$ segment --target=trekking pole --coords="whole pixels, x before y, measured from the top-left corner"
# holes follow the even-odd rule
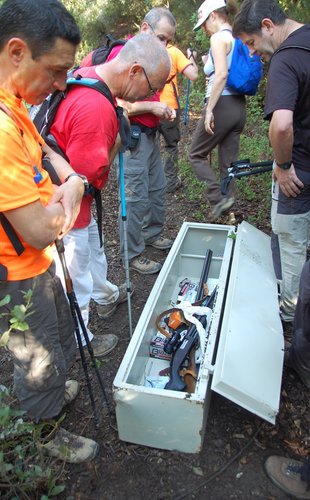
[[[261,168],[268,167],[268,170],[265,171],[272,170],[273,160],[262,161],[258,162],[252,162],[251,163],[249,159],[241,159],[243,160],[239,160],[232,162],[228,170],[229,173],[233,172],[234,173],[239,171],[243,169],[252,169],[257,167]]]
[[[254,163],[250,163],[249,160],[240,160],[242,161],[232,163],[230,168],[228,169],[229,175],[222,180],[221,185],[221,192],[223,195],[227,195],[231,181],[235,178],[237,179],[248,176],[255,175],[267,172],[272,170],[273,160]]]
[[[87,348],[101,388],[107,407],[109,414],[111,413],[109,403],[100,373],[97,364],[88,334],[73,287],[71,278],[66,264],[64,244],[62,239],[56,239],[55,243],[63,271],[67,295],[69,301],[71,313],[73,320],[83,368],[93,411],[96,422],[98,425],[98,418],[90,379],[88,371],[88,367],[82,342],[80,329],[79,326],[80,325],[86,342]]]
[[[129,267],[128,247],[127,232],[127,220],[126,203],[125,190],[124,173],[123,156],[123,152],[119,151],[119,181],[120,187],[121,209],[121,213],[123,228],[124,257],[127,292],[128,302],[128,312],[129,328],[130,338],[132,335],[132,321],[131,298],[131,287]]]
[[[189,100],[190,88],[190,84],[191,82],[189,78],[187,81],[187,85],[186,102],[184,114],[184,120],[183,122],[186,127],[187,122],[189,107]]]

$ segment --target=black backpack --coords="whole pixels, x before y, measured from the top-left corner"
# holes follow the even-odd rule
[[[93,89],[99,92],[107,98],[115,110],[120,127],[119,131],[124,149],[128,146],[128,133],[129,131],[127,121],[123,115],[123,109],[119,106],[115,106],[114,100],[108,86],[101,80],[90,78],[85,78],[80,75],[73,76],[73,72],[69,72],[67,80],[67,86],[65,91],[56,91],[38,106],[33,106],[30,111],[30,115],[38,131],[45,141],[51,148],[62,156],[68,161],[68,158],[58,145],[55,139],[50,132],[51,127],[53,123],[59,106],[61,102],[66,96],[71,86],[76,85],[85,86]],[[55,175],[57,173],[52,173],[51,175]],[[53,176],[51,180],[55,180]],[[59,184],[59,178],[57,183],[55,184]]]
[[[104,95],[114,107],[120,127],[119,131],[122,143],[123,151],[127,148],[129,141],[129,126],[127,121],[123,115],[123,108],[116,106],[109,88],[103,81],[91,78],[85,78],[80,75],[75,76],[70,71],[67,81],[67,87],[65,91],[56,91],[40,105],[38,109],[35,108],[29,112],[38,131],[45,141],[51,148],[62,156],[68,161],[68,158],[58,145],[56,140],[50,132],[51,127],[55,118],[56,113],[60,103],[66,96],[69,90],[72,85],[82,85],[93,89]],[[101,247],[103,245],[102,234],[102,202],[101,191],[90,184],[88,193],[92,195],[96,204],[98,230]],[[61,183],[53,167],[49,161],[43,158],[42,162],[43,166],[48,172],[54,184],[60,185]]]
[[[106,61],[110,53],[114,47],[120,45],[124,45],[126,44],[126,40],[122,39],[116,39],[110,34],[109,34],[105,36],[107,40],[105,44],[99,47],[92,52],[91,64],[93,65],[97,65],[102,63]]]
[[[30,115],[38,131],[48,145],[68,161],[68,159],[50,132],[50,129],[54,120],[60,102],[65,98],[69,89],[73,85],[80,85],[89,87],[101,93],[110,101],[114,108],[120,125],[119,131],[122,143],[122,150],[126,149],[129,143],[130,129],[127,121],[123,114],[123,108],[116,106],[109,88],[103,81],[90,78],[84,78],[79,75],[75,76],[71,72],[68,76],[67,83],[67,87],[65,91],[56,91],[50,96],[39,106],[33,106],[30,110]],[[17,254],[19,255],[25,250],[17,235],[14,229],[2,213],[0,213],[0,221]],[[97,213],[97,220],[100,243],[102,247],[102,204],[101,191],[90,184],[89,194],[91,194],[95,200]],[[53,184],[60,185],[61,182],[51,163],[44,157],[42,163],[43,168],[48,172]],[[6,272],[0,264],[0,280],[6,280]]]

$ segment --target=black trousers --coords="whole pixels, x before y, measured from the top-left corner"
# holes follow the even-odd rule
[[[294,319],[294,332],[292,348],[290,350],[290,360],[292,361],[293,365],[297,367],[299,371],[303,373],[310,383],[310,259],[304,265],[301,275],[299,293]]]
[[[178,143],[181,137],[179,124],[180,122],[180,116],[178,110],[176,117],[172,122],[166,121],[160,122],[159,129],[160,134],[164,137],[164,153],[162,157],[164,166],[164,170],[167,183],[167,191],[174,189],[177,184],[178,168]]]

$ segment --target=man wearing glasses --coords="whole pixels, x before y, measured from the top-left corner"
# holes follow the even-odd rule
[[[50,130],[58,145],[68,158],[73,169],[79,174],[86,175],[89,182],[98,190],[102,190],[108,178],[109,167],[118,149],[117,135],[119,127],[116,111],[110,100],[98,92],[84,86],[75,85],[69,88],[65,98],[61,101]],[[113,314],[119,305],[127,299],[126,285],[117,286],[107,279],[107,262],[104,250],[99,238],[98,227],[91,211],[93,198],[88,191],[82,201],[80,212],[74,227],[64,239],[68,267],[85,325],[88,325],[90,299],[94,300],[98,316],[102,319],[107,319]],[[131,38],[116,57],[108,62],[94,66],[80,68],[74,73],[86,78],[93,78],[101,80],[106,83],[113,98],[118,97],[133,103],[150,95],[151,89],[145,75],[151,80],[150,84],[157,88],[163,86],[170,71],[170,59],[164,46],[151,34],[140,34]],[[109,354],[117,344],[118,338],[113,332],[94,336],[88,331],[94,353],[98,358]],[[62,275],[61,268],[58,275]]]
[[[149,259],[144,255],[145,247],[149,245],[161,250],[168,250],[172,245],[172,240],[161,236],[164,224],[166,183],[164,171],[160,155],[159,142],[157,130],[160,120],[174,121],[176,114],[175,110],[165,103],[160,102],[159,91],[163,85],[158,85],[160,78],[155,69],[155,60],[148,70],[141,66],[149,92],[147,98],[133,103],[120,101],[120,105],[127,110],[131,125],[133,138],[131,149],[124,154],[124,162],[127,220],[128,255],[130,262],[130,267],[141,274],[153,274],[159,272],[161,264]],[[175,33],[176,25],[175,18],[167,8],[153,8],[146,15],[141,25],[140,33],[154,34],[165,46],[172,40]],[[124,45],[114,47],[107,60],[112,60]],[[121,249],[122,255],[124,252],[123,231],[120,231]]]

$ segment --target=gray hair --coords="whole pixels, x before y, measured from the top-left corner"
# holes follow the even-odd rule
[[[145,22],[149,24],[153,29],[155,29],[160,20],[164,17],[166,17],[172,27],[176,27],[176,20],[170,10],[164,7],[158,7],[156,8],[152,8],[145,16],[143,20],[143,22]]]
[[[141,33],[128,40],[127,42],[119,53],[119,60],[125,63],[129,66],[134,63],[138,63],[142,65],[149,74],[156,74],[159,68],[169,69],[171,65],[171,60],[166,48],[153,34]]]

